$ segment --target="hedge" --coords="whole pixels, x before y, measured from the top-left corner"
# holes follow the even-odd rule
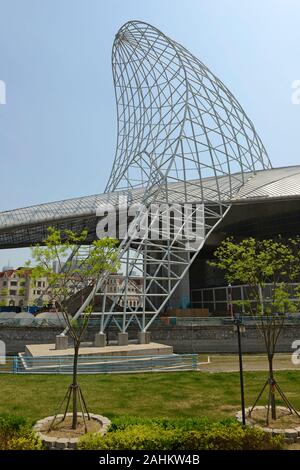
[[[188,431],[191,430],[203,430],[211,426],[216,423],[216,421],[206,417],[198,418],[186,418],[182,417],[178,418],[145,418],[125,415],[119,417],[113,418],[108,432],[114,432],[118,430],[122,430],[126,429],[129,425],[144,425],[149,426],[156,425],[164,429],[180,429]],[[217,422],[221,425],[226,426],[236,424],[236,420],[233,418],[225,418]]]
[[[282,449],[284,443],[282,437],[274,437],[256,428],[242,427],[239,423],[227,424],[214,423],[216,424],[207,425],[201,430],[186,430],[182,428],[164,428],[158,424],[142,424],[130,425],[123,429],[108,432],[104,437],[98,434],[87,434],[80,439],[78,445],[78,449],[85,450],[97,450],[101,449],[106,450],[265,450]]]

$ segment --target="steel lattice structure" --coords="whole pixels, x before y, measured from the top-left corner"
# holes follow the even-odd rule
[[[97,294],[103,298],[101,321],[101,333],[112,320],[124,333],[134,319],[142,331],[146,331],[174,293],[209,235],[230,208],[230,199],[236,195],[245,182],[245,176],[272,167],[266,151],[251,122],[236,99],[220,80],[200,61],[183,47],[149,24],[137,21],[130,21],[121,27],[115,38],[112,54],[112,64],[118,116],[118,136],[115,160],[106,190],[108,201],[112,192],[121,191],[142,204],[132,220],[127,236],[120,242],[119,253],[120,259],[125,261],[126,271],[122,292],[116,293],[107,291],[108,276],[104,275],[96,288]],[[164,210],[168,211],[172,203],[177,205],[173,212],[176,229],[169,240],[152,240],[149,236],[149,229],[137,237],[135,227],[147,225],[149,207],[154,204],[163,204]],[[144,276],[144,285],[140,292],[138,306],[126,308],[126,300],[132,281],[132,277],[137,274]],[[197,215],[203,219],[203,235],[193,247],[189,242],[190,229]],[[151,227],[158,227],[161,214],[159,210],[151,220]],[[183,219],[180,207],[188,203],[190,208],[188,215]],[[80,315],[93,296],[92,292],[75,315]],[[113,300],[107,307],[107,297]],[[120,304],[125,305],[120,312]]]
[[[209,177],[217,178],[223,175],[230,177],[229,195],[233,195],[241,185],[240,179],[235,180],[235,173],[259,170],[271,167],[266,151],[252,124],[235,98],[225,86],[207,67],[184,48],[150,25],[139,22],[128,22],[117,33],[112,52],[112,62],[118,114],[118,139],[116,156],[107,191],[126,188],[145,187],[148,182],[149,167],[156,173],[157,181],[182,182],[183,188],[179,197],[180,202],[189,198],[188,193],[194,189],[194,183],[190,181],[196,179],[197,197],[200,190],[204,199],[224,200],[224,194],[221,188],[216,185],[215,194],[204,195],[205,187],[203,179]]]

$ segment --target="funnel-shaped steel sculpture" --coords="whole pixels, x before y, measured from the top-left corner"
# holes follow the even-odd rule
[[[271,165],[264,147],[251,122],[236,99],[220,80],[200,61],[183,47],[149,24],[137,21],[130,21],[120,28],[113,45],[112,62],[118,117],[118,135],[116,155],[106,193],[120,191],[141,204],[132,221],[127,234],[120,244],[119,255],[125,266],[125,277],[122,291],[117,293],[107,291],[107,276],[103,276],[97,287],[98,295],[103,297],[101,333],[112,320],[124,333],[134,319],[142,331],[146,331],[157,316],[167,305],[207,238],[230,208],[230,199],[235,196],[246,180],[258,170],[270,169]],[[130,294],[132,278],[137,275],[143,276],[143,284],[135,306],[128,307],[127,298]],[[172,236],[165,239],[161,223],[162,215],[166,215],[172,210]],[[194,243],[190,243],[192,227],[198,217],[203,223]],[[149,224],[149,210],[155,204],[156,211]],[[89,297],[75,315],[79,316],[90,301]],[[159,236],[151,238],[149,229],[154,228]],[[137,235],[136,226],[146,229]],[[106,297],[114,300],[106,305]]]

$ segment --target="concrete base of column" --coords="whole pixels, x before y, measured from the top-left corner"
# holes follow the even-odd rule
[[[56,341],[55,348],[57,350],[63,350],[68,349],[68,336],[57,335],[56,337]]]
[[[127,346],[128,344],[128,333],[118,333],[118,345],[121,346]]]
[[[145,332],[142,331],[138,332],[138,338],[139,344],[149,344],[150,342],[150,332]]]
[[[94,346],[97,347],[105,347],[107,344],[107,338],[105,333],[97,333],[96,335],[95,333]]]

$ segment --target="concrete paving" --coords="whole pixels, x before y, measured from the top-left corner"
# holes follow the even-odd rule
[[[237,372],[239,369],[239,360],[238,355],[201,355],[199,358],[199,364],[198,369],[202,372]],[[267,357],[263,355],[243,355],[243,367],[245,371],[268,371],[268,364]],[[296,370],[300,371],[300,364],[297,365],[292,363],[292,354],[280,354],[276,354],[274,358],[274,370]]]
[[[101,347],[85,346],[80,348],[79,354],[83,356],[136,356],[159,355],[173,354],[173,347],[153,342],[147,344],[129,344],[125,346],[119,346],[117,345]],[[25,352],[25,356],[39,357],[44,356],[53,357],[62,356],[73,356],[74,352],[74,348],[70,348],[62,350],[55,350],[55,344],[35,344],[33,345],[26,345]]]

